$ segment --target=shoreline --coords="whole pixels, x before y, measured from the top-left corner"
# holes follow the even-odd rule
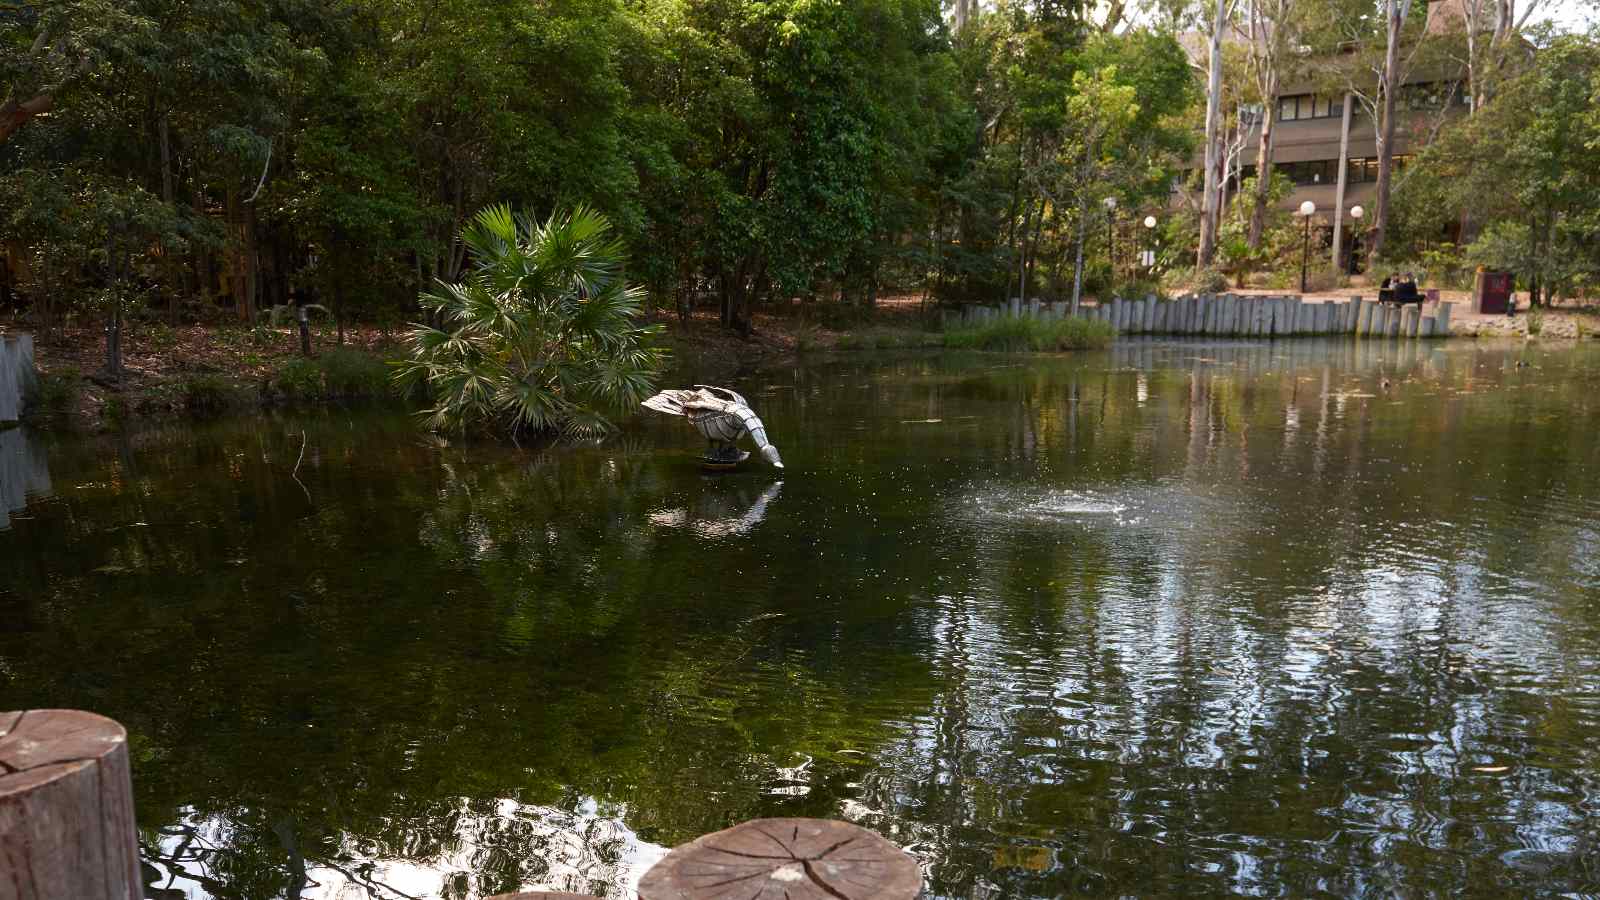
[[[36,427],[69,431],[102,432],[177,419],[203,419],[347,401],[399,400],[390,391],[390,364],[405,352],[398,332],[363,326],[346,327],[342,346],[332,328],[315,329],[312,358],[300,356],[294,329],[221,323],[175,326],[143,322],[128,329],[124,338],[124,380],[119,390],[97,375],[103,364],[103,334],[94,327],[34,332],[39,386],[22,421]],[[714,314],[701,312],[686,320],[657,314],[650,321],[663,327],[663,342],[672,353],[671,368],[732,373],[766,364],[794,361],[814,353],[938,349],[953,345],[939,329],[937,308],[899,297],[871,309],[794,307],[755,314],[749,334],[722,327]],[[1520,309],[1515,317],[1473,315],[1459,298],[1447,297],[1453,308],[1449,338],[1574,342],[1600,338],[1600,307]],[[1307,296],[1313,300],[1345,298],[1356,292]]]

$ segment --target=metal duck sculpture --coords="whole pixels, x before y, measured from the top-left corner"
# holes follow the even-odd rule
[[[768,439],[763,423],[740,394],[725,388],[697,385],[693,390],[674,389],[660,392],[642,403],[644,407],[667,414],[684,416],[710,443],[711,448],[704,460],[707,469],[731,469],[748,458],[749,453],[738,450],[737,441],[748,433],[764,458],[779,470],[784,467],[777,449]]]

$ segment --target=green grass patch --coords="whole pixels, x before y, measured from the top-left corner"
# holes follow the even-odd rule
[[[270,377],[269,392],[285,399],[308,400],[366,399],[381,396],[390,392],[390,369],[381,359],[360,351],[349,349],[334,349],[313,358],[296,358],[285,363]]]
[[[1041,352],[1098,349],[1109,346],[1115,336],[1115,329],[1107,322],[1078,318],[1051,320],[1027,317],[1004,317],[978,325],[950,330],[943,334],[943,346],[950,349],[969,349],[1016,352],[1027,351]]]
[[[908,329],[884,328],[872,328],[843,334],[836,343],[836,348],[844,350],[879,349],[900,349],[938,347],[943,345],[943,337],[940,333]]]

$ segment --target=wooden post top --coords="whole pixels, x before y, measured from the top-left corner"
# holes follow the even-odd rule
[[[922,878],[917,860],[872,831],[841,821],[795,818],[753,820],[700,838],[672,851],[643,877],[638,888],[640,900],[880,900],[912,900],[921,894]]]
[[[591,895],[583,895],[561,892],[539,892],[535,891],[495,895],[486,900],[601,900]]]
[[[126,743],[126,732],[120,724],[111,719],[81,710],[40,709],[24,711],[0,711],[0,798],[15,794],[95,764],[103,757]]]

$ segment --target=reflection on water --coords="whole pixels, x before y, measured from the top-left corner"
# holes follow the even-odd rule
[[[36,446],[25,426],[0,430],[0,531],[10,527],[12,515],[24,509],[30,497],[47,497],[52,489],[46,455]]]
[[[700,537],[708,539],[744,535],[761,523],[767,514],[767,507],[781,492],[782,482],[773,482],[750,503],[744,503],[739,490],[707,490],[698,497],[693,507],[676,507],[659,509],[648,514],[651,524],[665,528],[689,528]],[[741,514],[736,511],[741,507],[747,507]]]
[[[1126,343],[1105,354],[1064,357],[920,356],[773,369],[748,377],[790,466],[781,485],[765,469],[702,477],[693,434],[645,420],[615,444],[539,454],[434,444],[389,415],[344,413],[50,445],[54,497],[33,496],[0,545],[0,706],[75,705],[104,711],[129,725],[145,851],[153,883],[186,898],[478,897],[538,886],[622,896],[663,848],[756,815],[844,816],[878,829],[922,859],[934,896],[1580,894],[1600,892],[1600,762],[1593,745],[1600,718],[1600,358],[1593,351],[1305,342]]]
[[[287,858],[291,881],[284,892],[287,896],[351,900],[378,898],[465,897],[478,895],[475,887],[489,879],[538,884],[620,898],[633,896],[640,876],[669,850],[642,840],[622,822],[621,809],[601,815],[599,802],[587,797],[572,811],[522,804],[509,798],[482,802],[464,798],[438,812],[449,830],[423,846],[403,823],[390,834],[346,836],[330,857],[307,861],[299,849],[293,820],[274,821],[271,828]],[[202,816],[190,812],[174,823],[157,830],[155,839],[142,847],[151,898],[206,897],[210,887],[227,890],[232,850],[240,838],[232,818],[222,815]]]

